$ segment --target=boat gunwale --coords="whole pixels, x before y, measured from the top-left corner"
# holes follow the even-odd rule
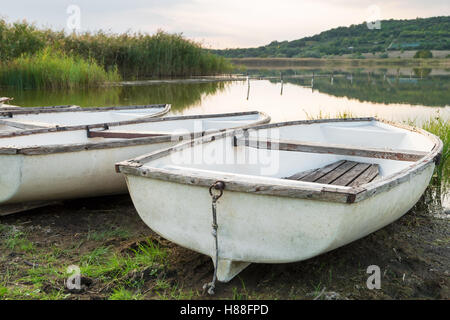
[[[304,125],[331,122],[348,122],[375,121],[410,131],[419,133],[429,138],[434,144],[433,148],[422,158],[404,169],[378,180],[373,181],[361,186],[347,187],[325,186],[318,184],[316,189],[313,184],[295,180],[299,187],[285,186],[281,183],[258,183],[234,181],[228,177],[233,176],[238,178],[239,174],[226,173],[221,176],[221,172],[217,172],[215,179],[190,174],[176,173],[166,169],[144,166],[145,163],[202,143],[206,143],[234,135],[238,129],[228,130],[222,133],[210,135],[138,157],[117,163],[116,171],[121,173],[179,183],[208,187],[218,180],[223,180],[226,185],[226,190],[267,195],[347,203],[359,202],[381,192],[386,191],[420,173],[433,163],[439,161],[443,146],[442,141],[434,135],[422,129],[373,117],[364,118],[329,119],[309,120],[303,120],[265,124],[243,130],[257,130],[296,125]]]
[[[81,107],[74,105],[70,105],[35,107],[28,107],[10,108],[6,107],[3,111],[0,107],[0,115],[3,114],[21,115],[47,113],[79,112],[89,112],[104,111],[125,110],[129,110],[157,108],[164,108],[161,111],[151,115],[159,116],[165,114],[170,111],[171,105],[169,104],[151,104],[149,105],[141,105],[119,106],[97,107]]]
[[[255,126],[269,122],[271,118],[266,113],[258,111],[246,111],[242,112],[223,113],[200,115],[173,116],[160,118],[156,117],[147,117],[124,121],[91,125],[56,127],[41,129],[25,130],[0,134],[0,139],[5,138],[11,138],[19,136],[26,136],[36,134],[75,131],[86,130],[86,134],[92,129],[120,127],[124,125],[159,122],[189,120],[239,116],[254,115],[260,116],[252,123],[233,128],[233,130],[249,128]],[[82,151],[85,150],[94,150],[133,146],[166,142],[175,141],[186,136],[182,134],[166,134],[164,135],[151,137],[124,139],[113,141],[84,143],[64,144],[56,144],[43,146],[7,147],[0,147],[0,155],[5,154],[10,155],[14,154],[31,155],[37,155],[57,153]],[[199,138],[205,135],[216,134],[230,129],[218,129],[200,132],[195,134],[191,133],[191,139]]]

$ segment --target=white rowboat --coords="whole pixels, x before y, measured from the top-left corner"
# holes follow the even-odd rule
[[[123,122],[93,125],[85,127],[62,127],[33,130],[24,130],[0,136],[0,214],[8,214],[43,205],[43,202],[74,198],[126,193],[127,189],[124,178],[114,172],[114,163],[133,157],[177,144],[183,139],[190,140],[195,137],[200,137],[208,133],[216,133],[225,129],[250,126],[269,122],[271,118],[260,112],[240,112],[223,114],[182,116],[131,120]]]
[[[218,281],[229,281],[250,263],[284,263],[305,260],[344,245],[378,230],[402,216],[417,202],[428,185],[434,169],[442,151],[442,143],[436,136],[419,129],[387,123],[371,118],[359,118],[288,122],[264,125],[249,129],[222,133],[198,139],[193,143],[180,145],[116,164],[117,169],[125,175],[132,200],[141,218],[150,228],[163,237],[180,245],[211,257],[215,263]],[[212,199],[209,190],[215,195],[220,191],[224,194],[217,201],[217,230],[218,248],[211,233],[213,218],[211,207]]]
[[[146,118],[157,117],[166,114],[170,109],[170,105],[166,104],[159,104],[155,105],[129,106],[105,107],[96,107],[82,108],[78,106],[70,106],[30,107],[0,107],[0,133],[6,133],[15,131],[47,128],[56,127],[71,127],[91,125],[106,123],[129,121],[141,118]]]

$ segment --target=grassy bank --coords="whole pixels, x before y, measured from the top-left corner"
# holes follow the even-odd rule
[[[72,56],[76,56],[89,61],[94,61],[106,70],[118,68],[119,72],[126,76],[141,77],[171,77],[201,75],[213,75],[231,71],[231,65],[224,57],[219,57],[204,50],[199,43],[186,39],[180,34],[170,34],[160,31],[153,35],[141,33],[130,33],[118,34],[99,32],[67,35],[61,31],[57,32],[49,29],[40,29],[33,25],[26,22],[9,23],[5,20],[0,19],[0,62],[13,61],[24,54],[33,55],[47,48],[53,48]]]
[[[442,118],[431,118],[422,125],[423,129],[424,129],[437,136],[442,140],[443,144],[443,149],[440,163],[435,170],[435,177],[436,181],[435,183],[443,188],[442,192],[446,194],[446,192],[450,186],[450,123]]]
[[[61,205],[42,208],[20,214],[0,217],[0,300],[33,299],[76,299],[83,300],[116,299],[125,300],[148,299],[343,299],[448,299],[450,283],[446,267],[449,263],[448,246],[448,220],[434,217],[423,200],[405,216],[375,233],[341,248],[305,261],[286,264],[252,264],[228,283],[217,283],[216,295],[212,297],[202,292],[202,285],[212,280],[213,265],[209,257],[181,247],[154,234],[141,220],[128,196],[114,196],[94,199],[78,199]],[[382,286],[380,290],[369,290],[366,286],[368,276],[366,268],[374,264],[380,266],[382,277]],[[69,275],[66,268],[71,265],[79,266],[81,273],[81,290],[66,289],[65,282]]]
[[[90,87],[97,86],[107,81],[119,81],[121,78],[116,68],[106,71],[92,59],[88,60],[81,58],[66,55],[64,53],[47,48],[32,55],[26,54],[0,65],[0,85],[5,86],[13,86],[19,88],[55,89],[85,87]]]

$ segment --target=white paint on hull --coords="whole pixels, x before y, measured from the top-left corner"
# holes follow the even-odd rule
[[[408,211],[418,201],[429,181],[435,166],[431,166],[410,181],[399,185],[393,189],[357,203],[349,204],[234,192],[225,190],[217,205],[218,222],[219,228],[220,258],[231,260],[264,263],[283,263],[303,260],[333,249],[365,236],[396,220]],[[151,229],[172,241],[192,250],[214,257],[214,243],[211,234],[212,215],[211,210],[211,198],[207,188],[169,182],[128,175],[127,182],[135,206],[142,219]]]
[[[149,131],[159,134],[167,134],[167,137],[125,139],[119,138],[88,137],[86,129],[68,129],[64,131],[38,132],[0,137],[0,212],[2,206],[39,201],[48,201],[126,193],[127,189],[123,176],[115,173],[115,163],[134,157],[178,144],[178,136],[174,133],[181,129],[186,132],[200,135],[206,124],[208,129],[217,131],[224,128],[245,126],[257,123],[267,123],[271,118],[256,112],[203,116],[162,118],[146,120],[138,123],[111,126],[111,131],[118,132],[122,131],[139,133]],[[120,146],[106,145],[120,141]],[[33,149],[31,153],[26,153],[29,149]]]
[[[7,168],[6,175],[2,175],[0,182],[0,204],[7,204],[46,200],[57,200],[127,193],[126,185],[123,177],[115,173],[114,164],[119,161],[176,144],[175,142],[96,150],[26,156],[20,155],[0,155],[1,168]],[[3,167],[4,163],[9,163],[9,167]]]
[[[372,121],[355,121],[347,123],[326,123],[320,121],[313,124],[274,124],[261,126],[250,130],[250,134],[265,130],[280,130],[277,134],[281,139],[326,142],[356,146],[407,149],[422,151],[426,155],[415,162],[307,152],[264,150],[233,145],[233,134],[205,138],[194,145],[183,144],[171,149],[140,157],[130,164],[126,162],[119,164],[119,168],[125,175],[132,200],[141,218],[151,229],[165,238],[191,250],[210,256],[215,261],[215,242],[211,235],[212,227],[211,197],[208,190],[209,185],[217,180],[226,182],[224,193],[217,203],[217,216],[219,251],[218,280],[227,282],[250,263],[284,263],[304,260],[334,249],[361,238],[393,222],[410,210],[424,192],[429,183],[435,167],[435,158],[442,150],[442,142],[434,136],[418,131],[403,129]],[[311,182],[295,181],[280,178],[345,159],[379,164],[380,176],[372,182],[356,187],[335,186]],[[261,162],[251,164],[238,162],[239,155],[246,152],[257,154],[261,152],[276,152],[279,169],[268,175],[261,174],[261,166],[268,165]],[[214,153],[218,161],[198,163],[189,155],[197,151],[204,154],[213,150],[226,151]],[[339,195],[347,192],[355,196],[342,199]],[[343,135],[345,126],[349,127],[348,136]],[[389,130],[393,131],[393,137],[389,137]],[[314,189],[316,198],[311,196]],[[329,197],[334,192],[336,197]]]

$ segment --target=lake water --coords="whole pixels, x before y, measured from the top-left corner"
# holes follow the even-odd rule
[[[255,110],[263,111],[271,116],[273,121],[285,121],[321,116],[333,116],[345,112],[355,116],[376,116],[387,120],[402,121],[414,120],[420,122],[433,116],[440,116],[446,119],[450,119],[450,70],[416,69],[382,69],[367,71],[357,69],[344,71],[332,70],[322,70],[262,69],[264,70],[247,70],[250,80],[197,83],[179,83],[175,82],[144,85],[135,85],[119,86],[82,90],[60,91],[26,90],[19,91],[8,89],[2,91],[0,96],[14,96],[14,104],[22,106],[39,106],[73,104],[83,106],[102,106],[165,103],[172,104],[172,114],[203,114]]]

